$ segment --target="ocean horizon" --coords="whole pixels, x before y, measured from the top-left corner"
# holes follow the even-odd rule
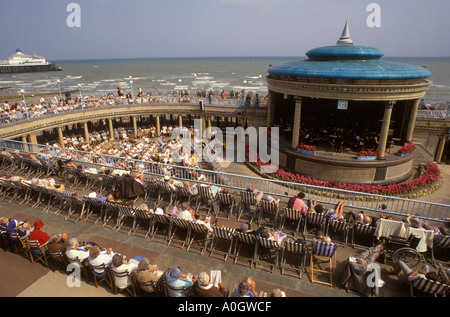
[[[200,90],[212,90],[218,93],[223,89],[228,93],[232,90],[237,91],[251,91],[265,97],[267,93],[267,84],[265,79],[269,66],[297,60],[307,60],[306,56],[216,56],[124,58],[82,59],[50,60],[62,67],[62,71],[54,72],[32,73],[0,74],[0,93],[4,95],[14,93],[18,90],[23,89],[27,92],[36,93],[42,92],[59,93],[59,88],[63,91],[78,91],[80,83],[82,94],[103,96],[109,93],[116,93],[118,86],[127,92],[133,89],[135,95],[139,85],[144,92],[173,94],[181,90],[186,90],[193,94]],[[383,60],[410,64],[427,68],[433,74],[429,78],[432,82],[425,98],[428,103],[443,103],[450,102],[450,56],[418,57],[390,57],[383,56]],[[58,87],[57,80],[61,81]],[[130,84],[130,75],[132,80]]]

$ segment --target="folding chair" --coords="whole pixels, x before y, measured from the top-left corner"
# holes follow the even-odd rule
[[[240,209],[237,216],[237,221],[240,221],[240,219],[244,211],[244,210],[248,210],[250,214],[248,222],[251,223],[254,217],[255,219],[256,217],[257,208],[256,203],[256,197],[254,193],[245,191],[241,191],[241,196]],[[252,207],[256,208],[255,209],[252,216]]]
[[[257,213],[258,219],[257,218],[258,225],[262,226],[261,225],[261,219],[264,219],[265,214],[266,215],[268,216],[268,221],[265,221],[264,224],[266,226],[270,226],[274,228],[277,228],[278,222],[278,204],[274,202],[271,202],[264,200],[260,202],[260,205]]]
[[[20,237],[18,233],[16,232],[8,232],[9,234],[10,245],[12,245],[16,254],[17,253],[19,255],[23,254],[28,260],[32,261],[30,252],[27,242],[28,237]]]
[[[234,240],[235,230],[230,228],[223,227],[221,228],[213,226],[213,231],[211,243],[210,248],[210,257],[215,257],[213,253],[218,253],[223,255],[223,260],[226,261],[232,250]],[[225,251],[219,249],[219,244],[226,247],[226,243],[228,243],[228,248],[225,249]]]
[[[369,248],[374,246],[375,244],[375,233],[376,227],[359,223],[354,223],[351,229],[351,246],[354,248]]]
[[[112,230],[118,232],[122,227],[124,223],[127,219],[133,219],[133,222],[127,234],[130,235],[131,233],[134,229],[136,221],[136,217],[135,212],[133,207],[122,205],[118,205],[119,209],[118,215],[116,220],[116,224],[113,228]]]
[[[158,197],[158,202],[162,201],[164,198],[162,197],[166,196],[168,198],[167,201],[170,206],[172,204],[176,194],[175,190],[172,189],[169,185],[169,184],[164,181],[159,180],[155,180],[158,185],[159,192]]]
[[[207,216],[209,216],[212,208],[213,202],[215,198],[212,191],[211,191],[210,187],[206,186],[197,186],[199,199],[197,199],[197,201],[195,209],[196,213],[200,208],[206,208],[207,212],[206,213]]]
[[[186,251],[197,253],[202,255],[206,249],[209,243],[210,237],[210,233],[208,229],[204,224],[192,222],[189,222],[191,229]]]
[[[103,200],[102,200],[95,198],[90,197],[86,197],[87,202],[85,214],[85,220],[86,222],[95,211],[97,214],[97,219],[103,214],[105,205]]]
[[[190,238],[191,230],[190,221],[173,217],[175,218],[172,218],[169,238],[168,243],[167,245],[171,245],[172,242],[176,242],[180,245],[176,246],[182,249],[188,244]]]
[[[326,219],[326,215],[323,213],[308,212],[306,216],[302,218],[304,219],[303,236],[307,239],[315,234],[310,234],[310,231],[315,230],[320,230],[325,231]]]
[[[159,186],[157,181],[155,180],[151,180],[145,179],[144,182],[144,188],[145,192],[144,195],[144,199],[146,202],[148,198],[154,196],[156,201],[156,203],[158,203],[162,200],[161,199],[159,192]]]
[[[332,287],[332,281],[334,273],[336,266],[336,253],[337,245],[332,243],[328,243],[319,241],[313,241],[312,243],[310,260],[311,282],[316,283],[327,285]],[[322,273],[329,276],[329,282],[320,281],[314,278],[314,272]],[[320,264],[328,264],[328,268],[322,268]]]
[[[442,263],[448,263],[449,260],[450,262],[450,236],[438,235],[437,235],[433,237],[433,243],[431,249],[431,254],[432,262],[434,267],[437,267],[437,264]],[[439,255],[439,259],[435,256]]]
[[[65,194],[66,201],[69,206],[65,220],[69,220],[73,214],[77,211],[79,211],[79,216],[75,220],[74,222],[76,223],[82,219],[85,214],[88,207],[89,202],[87,198],[83,197],[74,196]]]
[[[165,244],[169,239],[170,235],[171,225],[173,218],[169,216],[164,214],[162,215],[157,214],[153,214],[152,219],[151,239],[153,242],[153,240],[164,243]],[[163,241],[158,241],[156,238]]]
[[[300,211],[299,210],[291,209],[293,208],[284,207],[283,211],[280,216],[280,220],[281,222],[280,226],[281,230],[284,230],[292,232],[296,234],[298,234],[300,230],[300,225],[302,221],[302,215]],[[293,223],[295,228],[294,230],[290,230],[285,227],[286,225],[286,220]]]
[[[235,232],[235,243],[234,260],[234,264],[237,264],[252,267],[255,261],[256,252],[257,244],[257,236],[240,232]],[[246,253],[245,255],[242,255],[243,251],[241,250],[242,246],[246,246],[250,254]]]
[[[104,264],[98,265],[100,266],[95,266],[91,264],[89,264],[93,278],[96,288],[98,288],[100,284],[104,282],[110,287],[113,292],[114,290],[114,285],[111,274],[110,269],[110,267],[108,267]]]
[[[339,242],[340,245],[345,247],[347,245],[348,239],[348,234],[350,226],[350,224],[346,221],[332,220],[327,222],[326,229],[326,235],[331,236],[329,237],[333,240],[331,241]]]
[[[257,237],[255,264],[255,269],[258,269],[258,264],[262,264],[263,266],[267,265],[269,266],[269,270],[272,274],[274,270],[278,266],[279,252],[280,248],[278,243],[276,241],[261,237]]]
[[[103,202],[104,207],[103,210],[99,214],[95,222],[96,223],[99,221],[103,222],[102,223],[102,227],[105,227],[111,218],[116,217],[118,217],[120,209],[120,204],[119,204],[112,202],[104,201],[106,202]]]
[[[229,220],[231,216],[236,205],[236,201],[233,196],[229,193],[227,193],[219,192],[216,197],[219,202],[219,207],[215,212],[215,218],[218,219],[224,219]],[[220,217],[219,214],[221,210],[222,212],[222,207],[229,208],[229,210],[224,212],[225,213],[225,217]]]
[[[135,288],[133,273],[131,273],[127,271],[118,272],[112,267],[111,266],[110,270],[112,277],[114,288],[114,292],[117,294],[121,292],[121,291],[125,291],[133,297],[137,297],[136,286]],[[129,280],[129,284],[125,287],[121,288],[118,287],[116,281],[119,278],[125,278]]]
[[[30,259],[32,263],[35,263],[40,262],[48,268],[50,268],[47,257],[48,253],[47,247],[48,241],[42,245],[40,245],[38,240],[31,240],[27,239],[26,242],[28,246],[30,253]]]
[[[152,215],[148,211],[137,208],[134,208],[135,216],[135,223],[132,235],[134,236],[143,223],[146,224],[147,230],[144,237],[145,239],[151,233],[152,225]]]
[[[302,273],[305,270],[307,254],[308,254],[308,249],[306,245],[295,241],[294,239],[289,239],[285,241],[280,262],[281,274],[284,275],[288,275],[293,277],[297,277],[301,279]],[[291,257],[295,259],[292,264],[292,265],[288,263],[288,258]]]
[[[167,283],[167,276],[170,272],[171,269],[168,269],[163,275],[161,278],[161,282],[163,291],[164,297],[171,297],[169,291],[169,290],[173,293],[180,293],[184,295],[185,297],[189,297],[190,296],[190,292],[192,289],[192,287],[186,288],[185,286],[177,287],[171,286],[171,285]]]
[[[410,286],[410,296],[414,298],[414,290],[416,290],[420,292],[430,294],[435,296],[436,297],[440,296],[442,297],[446,297],[446,292],[448,291],[449,287],[449,286],[443,283],[429,279],[420,277],[419,277],[414,280],[409,282]]]
[[[67,257],[67,259],[69,263],[67,267],[66,271],[71,272],[73,271],[73,268],[68,266],[70,265],[77,268],[82,271],[85,277],[87,283],[89,284],[90,279],[89,278],[89,271],[92,267],[90,266],[87,258],[81,261],[78,257],[72,258]]]
[[[194,195],[188,188],[186,188],[182,185],[177,185],[176,188],[176,203],[173,205],[176,205],[181,202],[182,199],[187,199],[187,203],[191,203],[192,199],[197,199],[198,197],[198,195]],[[197,200],[196,202],[195,206],[197,204]]]
[[[56,265],[52,265],[52,269],[53,273],[55,271],[55,267],[58,266],[62,268],[64,270],[66,270],[67,266],[69,263],[65,255],[59,250],[58,250],[54,252],[48,252],[49,256],[49,257],[52,261],[50,262]]]

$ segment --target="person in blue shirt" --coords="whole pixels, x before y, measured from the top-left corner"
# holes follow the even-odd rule
[[[167,290],[169,297],[186,297],[185,290],[193,286],[193,274],[182,274],[181,268],[177,267],[173,267],[169,274],[166,277]]]

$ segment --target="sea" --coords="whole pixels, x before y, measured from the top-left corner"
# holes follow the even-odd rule
[[[9,74],[0,74],[0,96],[13,94],[22,89],[28,94],[49,93],[69,92],[85,95],[105,96],[109,93],[116,93],[119,86],[126,93],[132,89],[135,95],[139,85],[143,92],[155,95],[159,93],[175,95],[184,89],[191,94],[201,91],[213,90],[217,94],[223,89],[228,93],[232,90],[259,93],[261,97],[267,95],[267,84],[265,79],[269,66],[293,61],[306,59],[306,57],[290,57],[206,57],[172,58],[121,59],[73,60],[59,60],[52,61],[62,67],[62,71],[52,72]],[[410,64],[425,67],[433,74],[430,78],[432,83],[425,97],[428,104],[441,104],[450,103],[450,57],[384,57],[383,60]]]

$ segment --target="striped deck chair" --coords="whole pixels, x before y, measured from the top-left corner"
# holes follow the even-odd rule
[[[252,267],[255,261],[256,252],[257,244],[257,236],[240,232],[235,232],[235,241],[234,260],[234,264],[237,264]],[[241,247],[246,246],[250,252],[243,255],[243,251]]]
[[[303,234],[305,238],[306,239],[312,235],[307,231],[317,230],[320,230],[325,231],[326,219],[326,215],[323,213],[308,212],[306,216],[307,217],[304,217],[305,222],[303,226]]]
[[[244,209],[249,211],[250,217],[249,215],[250,219],[248,221],[250,224],[254,218],[256,218],[257,209],[256,202],[256,197],[254,193],[245,191],[241,191],[241,207],[238,213],[237,217],[237,221],[240,221],[240,219],[244,211]],[[251,208],[254,207],[255,209],[252,216],[252,213]]]
[[[310,261],[311,283],[317,283],[327,285],[332,287],[332,281],[334,273],[336,266],[336,252],[337,246],[336,244],[316,241],[312,241]],[[325,282],[314,278],[314,272],[323,273],[329,277],[329,282]],[[322,268],[321,264],[328,264],[328,268]]]
[[[144,237],[145,239],[150,234],[152,226],[152,214],[150,214],[147,210],[143,210],[138,208],[134,208],[135,216],[136,216],[135,220],[135,224],[132,235],[134,236],[142,224],[146,224],[147,230]]]
[[[278,263],[280,250],[280,246],[276,241],[261,237],[257,237],[256,251],[255,262],[255,269],[257,269],[259,264],[261,264],[263,268],[267,265],[269,268],[269,272],[273,273],[274,269],[278,267]]]
[[[277,228],[278,222],[278,204],[274,202],[270,202],[265,200],[262,200],[258,209],[257,215],[257,219],[258,225],[261,225],[261,219],[264,219],[265,214],[266,215],[268,216],[268,221],[263,224],[266,226],[270,226],[274,228]]]
[[[302,222],[302,215],[300,211],[291,208],[285,207],[282,213],[280,213],[280,228],[283,230],[291,231],[293,230],[291,230],[285,229],[286,220],[293,223],[295,227],[295,230],[292,231],[296,234],[298,234],[300,230],[300,226]]]
[[[145,189],[144,200],[150,199],[148,198],[150,197],[155,197],[157,203],[158,202],[159,203],[161,199],[159,191],[159,186],[157,181],[155,180],[144,179],[144,191]]]
[[[34,263],[40,262],[48,268],[50,268],[48,261],[47,254],[48,256],[48,248],[47,250],[48,241],[42,245],[41,246],[38,240],[29,240],[29,239],[25,241],[28,246],[30,257],[31,262]]]
[[[151,240],[153,241],[154,240],[158,242],[161,242],[165,244],[169,239],[170,234],[171,224],[173,218],[164,214],[163,215],[157,214],[153,214],[152,219],[152,227],[150,235],[151,235]],[[154,239],[157,238],[159,239]]]
[[[330,236],[334,241],[336,237],[336,242],[340,242],[339,244],[345,247],[347,245],[348,241],[348,236],[350,225],[349,223],[345,221],[332,220],[327,222],[326,229],[326,235]]]
[[[435,235],[433,238],[433,244],[431,250],[432,264],[433,262],[434,267],[437,267],[437,264],[441,262],[447,263],[450,259],[450,236],[439,235]],[[435,258],[439,254],[443,255],[442,256],[442,260]]]
[[[118,232],[119,232],[122,227],[124,223],[127,219],[133,219],[133,222],[127,234],[130,235],[131,233],[134,229],[136,221],[136,215],[133,207],[128,206],[124,205],[118,205],[119,209],[118,215],[116,219],[116,223],[112,230]]]
[[[216,197],[220,204],[219,207],[215,212],[215,218],[229,220],[231,216],[236,205],[236,201],[233,196],[229,193],[227,193],[219,192]],[[225,217],[220,217],[219,214],[223,206],[229,208],[228,212],[225,209]]]
[[[104,201],[96,198],[88,197],[86,198],[87,202],[87,206],[85,220],[86,222],[94,212],[97,212],[98,218],[97,216],[97,220],[103,214],[104,210]]]
[[[206,186],[197,186],[199,199],[197,201],[195,210],[196,212],[201,208],[206,208],[207,212],[206,213],[207,216],[209,216],[212,209],[213,201],[214,203],[215,198],[212,191],[211,191],[210,187]]]
[[[113,292],[114,288],[113,279],[110,271],[110,267],[105,266],[105,264],[102,264],[98,266],[94,266],[90,264],[89,264],[93,278],[96,288],[98,288],[101,283],[104,282],[110,287]]]
[[[213,253],[218,253],[223,255],[223,260],[226,261],[232,250],[234,240],[235,230],[231,228],[221,227],[223,228],[215,227],[214,225],[213,230],[212,239],[210,247],[210,257],[215,257]],[[221,246],[225,245],[225,251],[218,248],[220,243],[220,247]]]
[[[440,296],[445,297],[447,292],[449,288],[449,286],[443,283],[429,279],[420,277],[408,283],[410,284],[410,296],[414,298],[414,290],[416,290],[425,293],[434,295],[436,297]]]
[[[210,241],[210,233],[208,228],[204,224],[193,222],[189,222],[191,229],[186,251],[197,253],[202,255],[206,249]]]
[[[359,223],[356,223],[352,226],[351,231],[351,246],[354,248],[369,248],[374,246],[375,244],[375,233],[376,227]],[[366,243],[361,245],[360,241]]]
[[[180,245],[176,246],[182,249],[188,244],[190,237],[191,232],[191,228],[190,223],[191,221],[174,217],[171,222],[170,234],[169,237],[167,246],[172,244],[172,242],[176,242]]]
[[[95,222],[96,223],[99,221],[103,222],[102,223],[102,227],[105,227],[110,219],[118,216],[120,209],[120,204],[112,202],[106,201],[101,203],[103,203],[103,210],[99,213],[97,218]]]
[[[297,277],[301,279],[302,273],[305,270],[307,254],[308,254],[308,249],[306,245],[299,242],[297,242],[293,239],[288,239],[284,244],[284,249],[283,247],[280,263],[281,274],[288,275],[293,277]],[[291,254],[294,260],[291,266],[288,262],[288,258]]]
[[[194,195],[190,190],[182,185],[176,185],[176,201],[175,205],[181,202],[182,199],[187,199],[187,203],[191,203],[192,199],[199,197],[197,196],[199,195]]]
[[[171,188],[167,182],[159,180],[156,180],[156,182],[158,186],[159,192],[158,197],[158,201],[161,201],[165,195],[167,197],[168,201],[167,201],[169,205],[171,205],[176,195],[176,191]]]

